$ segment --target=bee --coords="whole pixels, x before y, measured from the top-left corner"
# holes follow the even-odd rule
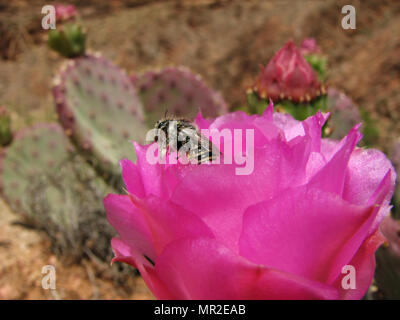
[[[199,128],[192,122],[184,118],[165,118],[156,122],[155,127],[158,133],[162,132],[164,134],[155,134],[154,141],[158,143],[160,149],[164,155],[171,151],[175,151],[179,154],[183,152],[189,160],[196,159],[198,164],[214,161],[220,154],[220,152],[216,146],[207,138],[201,134]]]

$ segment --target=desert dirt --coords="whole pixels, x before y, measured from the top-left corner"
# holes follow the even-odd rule
[[[77,5],[88,34],[88,47],[101,53],[131,73],[144,71],[151,68],[172,65],[185,65],[201,75],[209,85],[220,92],[233,109],[246,103],[246,90],[258,73],[260,64],[265,65],[276,51],[290,38],[298,44],[306,37],[315,37],[322,50],[327,56],[330,70],[328,84],[344,91],[364,110],[369,113],[379,129],[379,135],[373,143],[389,155],[393,144],[400,135],[400,2],[396,0],[344,0],[223,1],[211,0],[151,1],[129,0],[97,1],[68,1]],[[0,206],[0,299],[144,299],[153,298],[140,277],[131,277],[122,283],[114,281],[108,271],[109,265],[86,261],[71,264],[52,254],[49,241],[44,233],[24,227],[17,217],[2,200]],[[46,31],[41,29],[41,8],[47,1],[14,1],[10,4],[0,0],[0,102],[12,112],[14,130],[39,121],[56,120],[51,92],[51,80],[63,60],[46,47]],[[357,13],[357,30],[342,30],[340,23],[342,16],[340,10],[346,4],[353,4]],[[48,264],[55,265],[57,272],[57,290],[42,290],[42,267]]]
[[[24,227],[14,213],[12,213],[4,202],[0,200],[0,299],[131,299],[140,300],[153,298],[140,276],[126,278],[123,284],[116,282],[109,271],[112,267],[108,264],[100,264],[93,261],[84,261],[72,264],[65,261],[61,257],[57,257],[50,251],[50,242],[45,235],[37,231]],[[56,289],[43,289],[42,281],[47,272],[42,275],[42,268],[47,265],[55,266],[56,275]]]

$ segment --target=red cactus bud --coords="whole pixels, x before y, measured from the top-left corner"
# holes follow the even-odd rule
[[[293,42],[289,41],[283,48],[278,51],[265,68],[261,67],[261,72],[254,86],[255,91],[257,91],[259,96],[263,98],[270,98],[274,100],[288,99],[297,102],[308,101],[313,99],[321,93],[321,85],[318,81],[317,76]]]

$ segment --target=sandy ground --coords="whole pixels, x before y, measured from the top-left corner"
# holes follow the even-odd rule
[[[85,261],[80,264],[70,264],[62,261],[51,253],[49,240],[43,234],[20,225],[16,215],[12,213],[4,202],[0,200],[0,299],[133,299],[137,300],[148,299],[153,299],[153,297],[140,277],[131,277],[122,285],[111,279],[107,272],[108,265],[99,265],[93,262]],[[42,268],[47,265],[55,266],[56,276],[56,290],[42,288],[42,279],[47,274],[42,274]]]

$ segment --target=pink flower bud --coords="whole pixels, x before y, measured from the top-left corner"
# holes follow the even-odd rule
[[[261,72],[255,84],[254,88],[262,98],[269,98],[275,101],[285,99],[297,102],[309,101],[320,95],[324,89],[319,82],[316,74],[292,41],[289,41],[283,48],[278,51],[265,68],[261,66]]]
[[[73,5],[56,4],[55,6],[56,14],[56,21],[60,22],[69,20],[73,18],[77,15],[77,10],[75,6]]]
[[[304,39],[300,46],[300,52],[304,55],[315,54],[319,54],[321,53],[321,49],[320,48],[317,44],[315,38],[308,38]]]

